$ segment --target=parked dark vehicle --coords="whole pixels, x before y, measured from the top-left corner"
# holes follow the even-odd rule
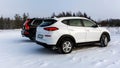
[[[31,40],[34,40],[35,39],[36,31],[37,26],[42,23],[42,19],[37,18],[33,18],[31,19],[27,19],[23,25],[23,27],[21,33],[23,37],[27,37]]]

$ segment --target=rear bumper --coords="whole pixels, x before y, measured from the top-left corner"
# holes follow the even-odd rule
[[[24,30],[22,30],[21,33],[22,36],[25,37],[30,37],[30,35],[28,31]]]
[[[49,46],[45,43],[41,43],[43,42],[36,41],[37,44],[44,46]]]
[[[44,46],[55,46],[55,44],[54,44],[50,45],[52,44],[47,44],[42,42],[36,41],[37,44]]]
[[[51,48],[55,46],[57,45],[48,45],[48,44],[37,41],[36,42],[36,43],[44,47]]]

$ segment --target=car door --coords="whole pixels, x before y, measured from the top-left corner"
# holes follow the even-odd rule
[[[83,19],[82,21],[84,25],[84,27],[86,30],[87,35],[86,36],[86,42],[97,41],[99,41],[100,35],[100,33],[101,35],[100,30],[98,26],[95,22],[89,20]]]
[[[83,24],[81,20],[79,19],[67,19],[69,20],[65,20],[64,23],[66,23],[67,23],[68,27],[69,35],[70,33],[72,37],[73,36],[75,39],[76,43],[78,43],[85,42],[86,32],[83,26]],[[67,22],[65,22],[65,21],[66,21]]]

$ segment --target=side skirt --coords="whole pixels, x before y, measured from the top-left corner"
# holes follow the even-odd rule
[[[77,46],[86,45],[97,43],[99,43],[99,41],[91,41],[93,42],[89,42],[77,43]]]

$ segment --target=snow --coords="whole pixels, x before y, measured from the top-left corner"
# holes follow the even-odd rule
[[[72,53],[68,54],[59,54],[54,51],[53,51],[46,49],[45,48],[26,38],[21,36],[20,29],[16,30],[0,30],[0,68],[119,68],[120,66],[120,28],[116,28],[110,27],[112,28],[107,28],[111,33],[111,41],[108,46],[109,47],[101,48],[96,45],[89,45],[81,46],[78,48],[74,49]]]

